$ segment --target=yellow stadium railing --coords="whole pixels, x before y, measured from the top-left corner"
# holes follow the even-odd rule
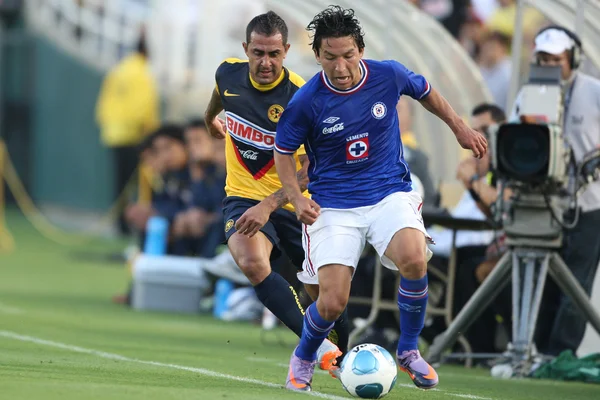
[[[84,244],[94,239],[91,232],[109,223],[113,223],[118,218],[124,198],[129,195],[134,184],[137,171],[133,174],[122,193],[118,197],[107,213],[91,226],[72,234],[54,225],[36,206],[23,185],[10,158],[4,142],[0,139],[0,183],[5,180],[18,206],[27,219],[38,232],[46,238],[58,244],[70,246]],[[15,247],[15,242],[5,223],[5,200],[2,183],[0,186],[0,252],[11,252]]]
[[[8,153],[3,141],[0,138],[0,253],[8,253],[13,251],[15,247],[14,239],[6,227],[5,216],[5,207],[4,184],[4,172],[8,157]]]

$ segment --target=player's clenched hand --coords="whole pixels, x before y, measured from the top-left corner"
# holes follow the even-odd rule
[[[236,222],[235,227],[237,232],[243,235],[250,237],[254,236],[266,224],[270,217],[271,211],[265,204],[260,203],[248,209]]]
[[[312,225],[320,214],[320,207],[314,200],[301,196],[292,202],[295,208],[295,210],[298,220],[307,225]]]
[[[482,158],[486,154],[487,150],[487,141],[485,137],[480,133],[470,128],[465,124],[463,124],[454,132],[458,142],[462,148],[471,150],[476,158]]]
[[[218,117],[215,117],[212,121],[208,122],[207,127],[208,131],[212,137],[220,139],[224,139],[226,136],[226,125],[225,121]]]

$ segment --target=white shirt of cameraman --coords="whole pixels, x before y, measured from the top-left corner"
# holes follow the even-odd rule
[[[572,69],[569,63],[564,60],[570,58],[569,54],[575,45],[574,41],[563,31],[556,29],[549,29],[536,37],[534,55],[542,65],[547,60],[549,65],[561,65],[563,74],[564,108],[564,133],[573,151],[576,162],[580,163],[584,155],[600,146],[600,80]],[[577,201],[583,212],[600,209],[600,180],[589,185]],[[517,96],[510,115],[509,121],[518,121],[519,107],[521,100],[521,91]]]

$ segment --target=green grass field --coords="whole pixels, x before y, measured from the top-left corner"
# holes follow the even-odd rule
[[[218,322],[209,317],[138,312],[111,303],[109,298],[127,285],[127,272],[121,265],[102,261],[100,256],[122,250],[124,242],[97,239],[86,245],[69,247],[57,245],[41,237],[16,212],[8,215],[8,226],[17,243],[16,251],[8,255],[0,255],[0,398],[5,399],[234,399],[297,399],[315,397],[330,399],[350,398],[339,383],[324,373],[316,373],[313,394],[298,394],[282,390],[287,363],[295,338],[285,330],[280,331],[288,346],[275,345],[275,333],[269,333],[272,344],[263,344],[259,327],[247,324]],[[387,399],[558,399],[600,399],[600,387],[596,385],[529,380],[499,380],[491,378],[487,370],[443,366],[439,370],[440,384],[438,389],[426,392],[415,389],[406,375],[400,375],[396,387]],[[98,257],[81,258],[82,251]]]

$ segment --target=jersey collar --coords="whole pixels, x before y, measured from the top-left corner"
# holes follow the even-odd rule
[[[359,66],[362,72],[362,77],[360,81],[353,87],[348,89],[341,90],[336,88],[330,81],[326,75],[324,71],[321,71],[321,78],[323,83],[328,89],[334,93],[344,95],[350,94],[358,91],[365,83],[368,77],[369,70],[366,63],[361,59],[359,62]]]
[[[280,83],[282,82],[285,76],[285,68],[282,68],[282,70],[280,76],[273,82],[269,84],[261,84],[255,81],[249,73],[249,78],[251,83],[254,88],[260,91],[266,91],[270,90],[274,88]]]

